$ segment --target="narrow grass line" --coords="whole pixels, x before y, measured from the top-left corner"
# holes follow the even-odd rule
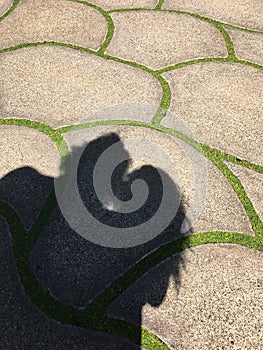
[[[9,9],[1,16],[0,17],[0,22],[15,10],[15,9],[18,5],[20,1],[21,0],[13,0],[13,3]]]
[[[262,35],[263,33],[263,31],[250,29],[240,26],[231,24],[224,22],[220,22],[224,27],[228,27],[234,29],[244,31],[250,33],[258,34]]]
[[[241,64],[253,67],[254,68],[258,69],[262,71],[263,70],[263,66],[259,64],[246,60],[242,60],[237,58],[232,61],[234,63]]]
[[[44,46],[49,46],[47,45],[53,46],[66,47],[75,50],[81,51],[99,56],[97,52],[91,49],[72,44],[59,42],[49,41],[44,41],[42,42],[36,42],[24,43],[5,48],[1,49],[0,50],[0,54],[3,53],[17,50],[29,47]]]
[[[176,64],[164,67],[158,70],[155,71],[159,73],[159,74],[163,74],[163,73],[171,71],[176,69],[185,67],[190,65],[197,64],[205,62],[232,62],[229,58],[215,57],[208,57],[206,58],[200,58],[182,62],[176,63]]]
[[[216,149],[209,146],[205,144],[201,144],[201,147],[208,150],[209,148],[209,152],[213,154],[214,157],[219,159],[227,161],[252,170],[261,174],[263,174],[263,166],[250,162],[244,159],[241,159],[235,156]]]
[[[107,22],[108,30],[107,28],[107,33],[104,40],[99,49],[97,52],[100,54],[103,54],[109,45],[113,37],[114,33],[114,23],[110,15],[107,11],[100,7],[96,5],[86,1],[82,0],[71,0],[69,1],[80,3],[92,8],[96,10],[102,14]]]
[[[205,144],[200,143],[196,141],[187,135],[180,132],[174,129],[168,128],[161,125],[155,125],[151,123],[142,122],[134,120],[107,120],[106,119],[102,120],[92,121],[80,124],[77,124],[61,127],[55,130],[62,134],[83,129],[93,127],[109,125],[131,126],[135,126],[149,128],[158,131],[170,134],[172,136],[179,138],[193,147],[200,152],[210,152],[216,158],[222,159],[250,169],[259,173],[263,174],[263,166],[258,165],[243,159],[237,158],[237,157],[219,150],[211,147]]]
[[[222,24],[216,22],[212,24],[219,30],[223,37],[227,48],[228,54],[228,58],[230,59],[234,59],[236,58],[235,53],[235,48],[232,40],[229,34],[226,30]]]
[[[157,78],[162,87],[163,93],[161,101],[157,111],[151,121],[151,123],[155,125],[159,125],[164,117],[165,117],[169,109],[171,101],[171,90],[168,81],[163,77],[159,74],[155,74],[156,80]]]
[[[164,0],[159,0],[157,4],[154,9],[155,10],[161,10],[162,6],[163,6]]]
[[[196,64],[207,62],[213,62],[232,63],[244,65],[253,67],[262,71],[263,70],[263,66],[259,64],[246,60],[242,60],[237,58],[233,56],[225,58],[215,57],[213,57],[203,58],[191,60],[190,61],[180,62],[173,65],[164,67],[158,70],[155,71],[161,74],[191,65]]]
[[[243,186],[241,182],[235,174],[230,170],[228,166],[219,159],[216,158],[212,155],[207,154],[204,153],[209,160],[219,169],[228,181],[237,195],[240,201],[246,212],[253,230],[256,236],[255,239],[259,241],[262,246],[263,244],[263,224],[252,203]]]

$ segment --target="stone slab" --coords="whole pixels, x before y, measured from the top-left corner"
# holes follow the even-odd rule
[[[219,244],[209,244],[187,250],[168,259],[151,270],[115,300],[108,310],[109,316],[136,322],[140,313],[143,326],[157,334],[172,349],[194,349],[198,350],[219,349],[260,349],[263,341],[263,312],[262,308],[263,298],[263,253],[239,246]]]
[[[209,62],[194,65],[178,69],[164,74],[165,78],[167,78],[172,91],[171,112],[186,123],[196,139],[211,146],[232,154],[242,159],[246,159],[257,164],[262,164],[262,160],[263,144],[262,140],[263,121],[262,117],[263,109],[262,99],[263,87],[263,72],[255,68],[244,65],[240,65],[229,63],[217,63]],[[174,128],[176,128],[176,124],[172,115],[168,115],[162,122],[162,125]]]
[[[93,188],[88,179],[89,169],[93,169],[92,162],[93,155],[107,145],[111,146],[114,139],[121,140],[125,151],[131,157],[127,143],[129,139],[138,139],[138,152],[145,154],[146,148],[141,146],[146,139],[150,143],[156,143],[173,162],[165,168],[158,168],[164,176],[169,177],[181,196],[182,202],[175,219],[167,222],[167,227],[153,239],[143,244],[124,249],[110,248],[93,243],[75,231],[76,223],[83,223],[83,217],[76,204],[73,196],[70,196],[75,220],[67,222],[60,210],[56,209],[42,233],[31,254],[31,264],[34,271],[43,286],[56,298],[68,304],[78,307],[82,307],[105,289],[109,283],[118,277],[137,261],[156,248],[182,235],[180,231],[181,226],[184,220],[191,223],[191,209],[195,209],[201,218],[193,223],[193,232],[206,231],[210,229],[219,230],[240,231],[251,235],[249,222],[236,196],[223,176],[211,167],[208,168],[208,189],[204,203],[194,197],[195,193],[193,186],[193,171],[190,157],[195,155],[187,153],[187,148],[181,148],[181,144],[168,136],[158,132],[141,128],[124,126],[126,127],[100,127],[64,134],[68,143],[72,148],[72,157],[75,170],[75,163],[74,158],[78,160],[81,154],[85,154],[84,149],[88,149],[87,160],[78,167],[79,180],[78,185]],[[115,227],[122,227],[124,237],[125,227],[124,222],[117,218],[117,214],[103,222],[102,208],[91,214],[100,221]],[[82,187],[78,187],[88,212],[95,206],[96,193],[83,194]],[[132,174],[148,164],[140,161],[136,158],[127,172]],[[157,168],[157,163],[161,161],[156,153],[151,155],[151,160],[149,164]],[[149,206],[149,210],[144,211],[140,218],[151,217],[157,217]],[[152,200],[152,204],[157,201],[161,188],[155,184],[155,196]],[[128,217],[125,222],[137,227],[142,223]],[[121,185],[115,189],[120,197],[125,191]],[[195,154],[197,164],[202,164],[202,160]],[[199,189],[202,193],[206,191],[205,184]],[[102,170],[101,178],[107,170],[105,166]],[[89,207],[89,198],[92,198],[92,208]],[[151,186],[155,177],[147,183]],[[202,175],[200,168],[196,176]],[[107,206],[109,212],[115,208]],[[167,220],[166,215],[161,220]],[[85,176],[82,180],[82,172]],[[185,234],[191,234],[190,230]],[[201,183],[203,179],[198,178]]]
[[[189,16],[175,13],[142,11],[141,12],[133,11],[134,12],[116,13],[111,14],[115,24],[115,34],[107,50],[107,53],[143,64],[154,69],[197,58],[206,57],[223,57],[227,56],[227,52],[224,40],[220,32],[212,25]]]
[[[8,47],[29,42],[52,41],[64,42],[88,47],[95,50],[99,48],[107,32],[107,23],[105,19],[97,10],[79,3],[62,0],[55,1],[49,0],[22,0],[14,11],[2,21],[0,29],[0,48]]]
[[[6,117],[27,118],[47,123],[52,126],[57,127],[90,120],[90,116],[99,110],[115,104],[131,104],[142,103],[159,106],[162,95],[162,88],[156,79],[148,73],[133,67],[101,58],[96,56],[65,48],[46,46],[42,47],[26,48],[2,54],[0,66],[1,76],[1,94],[0,117]],[[132,112],[132,119],[149,121],[153,116],[142,116]]]
[[[163,8],[168,8],[187,11],[210,17],[221,21],[253,29],[263,29],[262,18],[263,4],[261,0],[224,0],[220,1],[214,0],[209,0],[205,1],[199,0],[179,0],[175,2],[174,0],[165,0],[164,3]]]

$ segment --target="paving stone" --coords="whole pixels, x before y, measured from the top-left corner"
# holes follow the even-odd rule
[[[1,349],[13,350],[28,349],[50,349],[54,350],[75,349],[91,349],[89,350],[113,349],[117,350],[122,349],[138,349],[140,348],[127,341],[115,338],[104,333],[97,333],[81,328],[62,324],[50,318],[37,309],[29,299],[22,287],[16,268],[15,261],[12,250],[11,239],[8,231],[8,227],[2,217],[0,217],[0,236],[1,240],[0,251],[0,297],[1,321],[2,327],[0,327]]]
[[[236,55],[239,59],[248,60],[256,63],[263,64],[263,35],[261,34],[251,33],[239,30],[236,30],[228,28],[227,29],[231,37],[235,47],[235,51]]]
[[[261,0],[228,0],[230,1],[225,0],[221,1],[213,0],[201,1],[203,0],[179,0],[175,2],[174,0],[164,0],[163,8],[168,8],[187,11],[197,13],[201,15],[206,16],[225,22],[245,27],[252,29],[262,29],[262,18],[263,4]]]
[[[29,42],[48,41],[58,41],[80,45],[94,49],[98,49],[103,41],[107,31],[107,23],[104,17],[96,10],[82,4],[74,2],[62,0],[55,1],[51,0],[21,0],[15,11],[5,18],[1,24],[0,33],[1,40],[0,45],[1,48]]]
[[[58,207],[53,213],[31,254],[31,266],[43,286],[56,298],[68,304],[83,308],[91,300],[105,289],[109,283],[122,274],[137,261],[147,254],[161,245],[180,236],[180,229],[184,220],[190,222],[189,208],[201,209],[202,213],[200,219],[193,228],[193,232],[199,232],[201,227],[204,231],[211,230],[220,230],[239,231],[250,234],[249,222],[235,194],[231,189],[230,186],[220,173],[209,166],[209,180],[207,196],[204,203],[194,199],[194,195],[190,157],[197,156],[194,161],[202,165],[202,159],[193,153],[188,154],[188,149],[180,149],[180,144],[170,137],[155,131],[139,128],[124,126],[126,127],[99,127],[71,133],[65,135],[67,141],[72,147],[72,157],[78,161],[84,147],[89,158],[98,151],[102,153],[101,146],[114,144],[113,140],[122,140],[124,149],[130,157],[134,153],[129,152],[128,143],[129,139],[138,138],[138,151],[143,155],[145,151],[144,140],[155,143],[170,157],[174,163],[166,168],[159,168],[162,174],[167,178],[169,177],[179,193],[181,190],[182,204],[178,211],[175,219],[167,222],[167,228],[152,240],[138,246],[122,249],[105,247],[89,242],[89,236],[85,239],[73,229],[76,222],[83,223],[83,216],[74,197],[70,195],[71,208],[74,212],[74,223],[65,220]],[[88,160],[78,166],[78,178],[85,174],[84,180],[79,180],[79,186],[92,187],[88,179],[88,169],[94,169]],[[85,197],[82,190],[78,187],[87,210],[93,209],[95,205],[95,195],[87,192]],[[155,177],[147,184],[150,185],[153,180],[155,191],[152,203],[157,202],[160,190]],[[157,216],[148,205],[148,210],[139,212],[143,218],[148,216],[156,218]],[[104,223],[116,227],[124,224],[123,221],[114,222],[115,214]],[[150,163],[156,168],[160,160],[155,152]],[[128,217],[125,222],[137,227],[141,224]],[[97,210],[92,215],[100,221],[103,215]],[[132,174],[138,166],[135,161],[128,170]],[[143,161],[139,166],[140,170],[144,166],[148,163]],[[89,198],[92,198],[92,207],[89,206]],[[174,172],[177,169],[179,182]],[[200,190],[205,192],[205,181],[204,185]],[[205,180],[198,177],[198,183]],[[103,174],[107,171],[106,166],[103,170]],[[162,220],[166,220],[166,216],[162,216]],[[74,168],[77,166],[73,160]],[[191,233],[190,229],[187,234]]]
[[[263,194],[263,174],[261,174],[248,168],[244,167],[228,162],[225,162],[228,166],[234,173],[239,179],[242,183],[257,212],[263,221],[263,200],[262,202]]]
[[[172,92],[171,112],[183,120],[192,131],[196,139],[209,145],[220,149],[241,158],[260,164],[262,163],[262,156],[263,146],[262,139],[263,121],[262,117],[263,107],[261,98],[263,91],[263,74],[261,71],[251,67],[229,63],[216,63],[208,62],[183,68],[164,74],[170,84]],[[173,117],[170,115],[161,122],[166,126],[176,128],[176,123],[173,122]]]
[[[263,253],[236,245],[210,244],[197,247],[174,256],[151,270],[115,300],[108,310],[110,316],[136,322],[142,309],[142,322],[143,326],[159,335],[168,345],[172,349],[201,349],[260,349],[263,341],[263,312],[262,308],[263,298]]]
[[[223,57],[227,56],[226,46],[223,38],[220,32],[212,25],[189,16],[175,13],[142,11],[141,12],[133,11],[135,12],[115,13],[111,14],[115,24],[115,34],[111,43],[107,50],[107,53],[143,64],[155,69],[176,63],[202,57]]]
[[[103,8],[104,9],[108,9],[108,10],[112,9],[127,8],[143,8],[141,7],[148,8],[153,8],[157,5],[158,1],[159,0],[93,0],[92,3]]]
[[[149,74],[136,68],[119,63],[106,60],[96,56],[65,48],[46,46],[42,47],[26,48],[2,54],[1,59],[1,96],[2,100],[0,110],[0,117],[24,117],[44,122],[56,127],[87,120],[90,115],[110,105],[125,103],[131,104],[140,102],[158,106],[162,95],[162,90],[157,80]],[[131,119],[143,120],[142,116],[134,114]],[[147,116],[148,122],[153,116]]]
[[[22,218],[26,228],[28,228],[33,224],[47,197],[52,187],[54,182],[53,178],[57,175],[56,171],[59,160],[58,152],[56,147],[48,137],[40,132],[30,128],[15,126],[2,126],[0,128],[0,137],[1,141],[0,150],[1,157],[0,178],[0,199],[6,202],[14,208]]]
[[[4,14],[12,5],[13,1],[11,0],[2,0],[0,4],[0,16]]]

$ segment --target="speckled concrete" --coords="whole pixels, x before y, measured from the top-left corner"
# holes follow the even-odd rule
[[[217,63],[209,62],[183,68],[163,74],[169,81],[173,94],[170,111],[185,122],[194,134],[196,139],[207,144],[244,159],[261,164],[262,160],[263,145],[262,140],[263,120],[262,118],[263,108],[261,96],[263,92],[263,72],[251,67],[229,63]],[[162,125],[176,128],[172,116],[169,115],[162,121]]]
[[[35,47],[7,53],[2,55],[0,65],[2,89],[0,112],[1,117],[23,117],[47,123],[56,127],[87,120],[90,115],[101,109],[113,104],[141,102],[151,104],[158,105],[161,98],[161,85],[148,73],[119,63],[105,60],[99,57],[60,47]],[[133,119],[140,119],[140,115],[133,115]]]
[[[105,37],[107,30],[107,24],[105,18],[96,10],[82,4],[63,0],[54,1],[52,0],[22,0],[12,14],[5,18],[0,27],[0,48],[12,46],[29,42],[48,41],[52,41],[65,42],[95,49],[99,47]]]
[[[136,322],[135,316],[139,308],[144,305],[142,313],[142,324],[147,328],[157,333],[173,350],[182,349],[206,350],[211,349],[260,349],[263,341],[263,312],[262,308],[263,298],[263,254],[240,246],[218,244],[202,246],[187,250],[183,254],[178,254],[151,270],[117,299],[109,308],[108,315]],[[160,294],[165,295],[162,303],[159,307],[154,307]],[[179,277],[176,272],[178,264],[182,265]],[[175,281],[179,279],[180,287]]]

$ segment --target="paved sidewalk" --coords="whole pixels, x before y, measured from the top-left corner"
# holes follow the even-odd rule
[[[263,103],[263,0],[188,0],[90,0],[0,0],[0,239],[0,349],[87,349],[204,350],[208,349],[263,350]]]

